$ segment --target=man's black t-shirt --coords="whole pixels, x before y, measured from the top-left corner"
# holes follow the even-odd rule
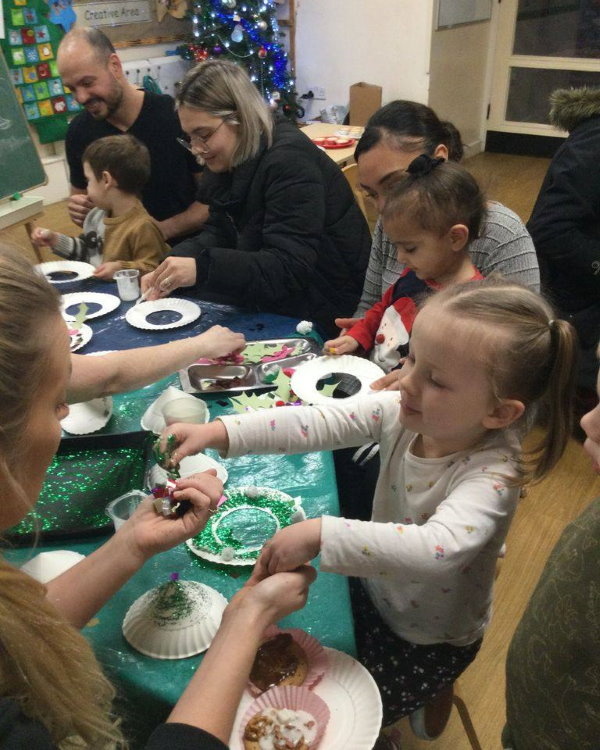
[[[183,134],[175,111],[173,99],[167,95],[144,92],[144,101],[138,117],[127,132],[142,141],[149,149],[151,161],[151,176],[142,195],[142,202],[151,216],[160,221],[182,212],[195,200],[196,186],[193,174],[202,171],[193,156],[175,140]],[[124,133],[105,120],[95,120],[86,110],[76,116],[69,126],[66,138],[66,153],[70,171],[70,184],[77,188],[85,189],[87,183],[83,172],[82,155],[88,145],[101,137]]]

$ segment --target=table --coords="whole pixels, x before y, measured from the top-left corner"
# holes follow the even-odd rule
[[[170,573],[178,572],[182,580],[199,580],[213,587],[229,598],[244,584],[251,568],[219,566],[195,557],[183,544],[176,548],[153,558],[113,597],[83,631],[125,702],[123,711],[131,716],[135,706],[135,719],[128,722],[127,731],[140,741],[165,717],[196,669],[202,656],[179,660],[159,660],[144,656],[128,645],[121,632],[121,624],[128,607],[146,591],[168,580]],[[271,486],[301,497],[308,517],[339,513],[332,454],[324,452],[291,456],[248,456],[225,461],[229,474],[229,486],[248,484]],[[124,319],[124,313],[132,303],[124,303],[110,315],[87,321],[94,331],[93,339],[80,351],[84,353],[164,342],[202,331],[217,323],[242,331],[250,339],[290,336],[295,332],[296,320],[266,313],[252,313],[231,307],[200,302],[203,313],[198,321],[182,328],[158,332],[132,329]],[[321,572],[311,589],[307,607],[283,620],[285,626],[303,628],[319,639],[322,644],[356,655],[347,578]],[[101,537],[38,544],[34,550],[20,549],[7,552],[6,557],[15,564],[23,564],[32,554],[57,549],[69,549],[87,555],[105,540]],[[147,389],[119,396],[119,402],[133,404],[135,413],[142,412],[173,377]],[[116,283],[87,280],[83,282],[61,285],[61,291],[95,291],[116,292]],[[208,403],[212,417],[228,409],[213,399]]]
[[[322,123],[312,123],[300,129],[309,139],[336,136],[342,134],[355,138],[360,138],[364,129],[360,127],[353,127],[336,124]],[[354,161],[354,153],[356,142],[347,148],[335,149],[325,149],[326,152],[334,162],[341,166],[343,166]]]

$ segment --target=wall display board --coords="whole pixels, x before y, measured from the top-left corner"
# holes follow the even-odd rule
[[[472,23],[491,19],[491,0],[438,0],[438,8],[436,29],[446,28],[458,25]]]

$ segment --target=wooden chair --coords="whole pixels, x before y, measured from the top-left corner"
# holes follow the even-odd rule
[[[365,200],[365,197],[358,183],[358,168],[356,162],[342,168],[342,171],[348,182],[353,192],[357,203],[366,219],[372,235],[378,218],[378,214],[374,205],[369,201]]]

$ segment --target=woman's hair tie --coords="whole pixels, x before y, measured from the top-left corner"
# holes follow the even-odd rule
[[[406,171],[410,174],[417,177],[422,177],[431,173],[436,167],[445,162],[444,157],[439,157],[433,158],[426,154],[422,154],[415,158],[408,166]]]

